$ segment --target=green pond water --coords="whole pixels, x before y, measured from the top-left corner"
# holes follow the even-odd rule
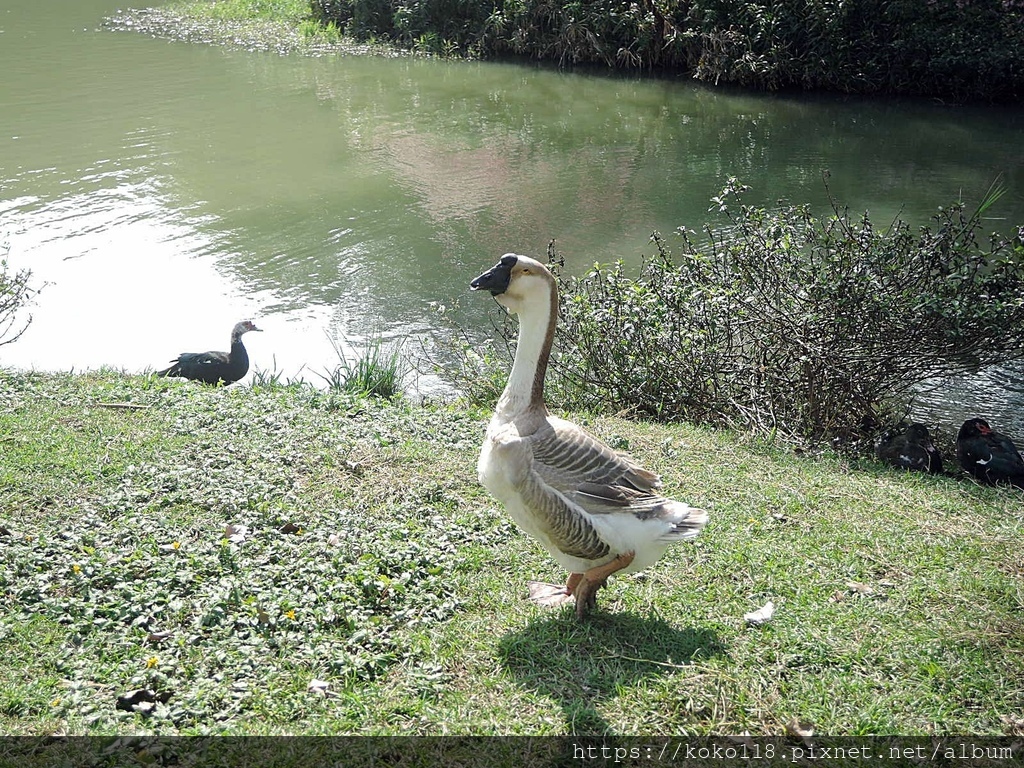
[[[934,210],[959,195],[976,202],[998,177],[1009,191],[992,213],[994,229],[1024,222],[1024,109],[1017,107],[947,107],[933,103],[745,94],[708,89],[685,79],[645,79],[567,72],[520,64],[439,61],[407,57],[281,55],[170,41],[103,27],[119,7],[110,0],[6,0],[0,11],[0,235],[12,266],[29,266],[42,290],[23,339],[0,349],[0,365],[60,370],[113,366],[133,371],[161,366],[179,352],[226,348],[233,322],[251,316],[265,332],[245,337],[254,368],[309,378],[337,364],[335,344],[347,348],[376,333],[417,348],[441,329],[435,306],[453,307],[459,322],[488,336],[490,301],[467,291],[468,281],[508,250],[542,256],[552,238],[572,269],[652,253],[649,234],[703,225],[711,199],[732,175],[752,187],[747,202],[806,201],[825,210],[824,170],[837,199],[881,224],[898,215],[923,225]],[[1019,370],[1002,370],[943,387],[922,397],[923,413],[951,425],[976,412],[1023,427],[1024,387]],[[419,381],[426,391],[438,386],[428,375]]]

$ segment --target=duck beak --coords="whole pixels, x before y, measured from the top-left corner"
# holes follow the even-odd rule
[[[499,295],[507,291],[511,278],[512,267],[516,264],[514,259],[509,259],[507,255],[496,265],[473,280],[470,285],[472,290],[485,290],[490,292],[493,297]]]

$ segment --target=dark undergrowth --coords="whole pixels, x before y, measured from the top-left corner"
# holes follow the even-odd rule
[[[524,56],[566,65],[596,64],[618,69],[658,69],[686,74],[707,83],[736,85],[763,90],[818,89],[848,93],[929,96],[949,103],[977,100],[1017,101],[1024,93],[1024,3],[1019,0],[854,0],[835,4],[802,0],[642,0],[638,2],[561,0],[311,0],[314,17],[362,40],[380,40],[433,53],[481,56]]]

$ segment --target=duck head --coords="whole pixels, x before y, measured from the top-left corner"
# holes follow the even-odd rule
[[[250,331],[262,331],[250,320],[245,320],[237,323],[232,330],[232,339],[240,339],[243,334]]]
[[[958,433],[957,439],[960,440],[968,439],[991,434],[992,430],[986,420],[981,418],[972,418],[964,422]]]
[[[482,290],[489,291],[496,301],[511,312],[518,314],[535,306],[539,308],[547,308],[555,295],[556,283],[554,277],[546,266],[531,257],[510,253],[503,255],[497,264],[474,279],[469,286],[475,291]]]
[[[928,449],[932,449],[933,445],[928,427],[923,424],[915,422],[909,425],[905,433],[908,442],[919,445]]]

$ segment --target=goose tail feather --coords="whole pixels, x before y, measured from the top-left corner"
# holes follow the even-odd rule
[[[706,510],[689,506],[681,502],[672,501],[667,505],[668,519],[672,522],[672,526],[667,533],[663,534],[662,538],[671,541],[685,540],[695,538],[708,522],[709,517]]]

